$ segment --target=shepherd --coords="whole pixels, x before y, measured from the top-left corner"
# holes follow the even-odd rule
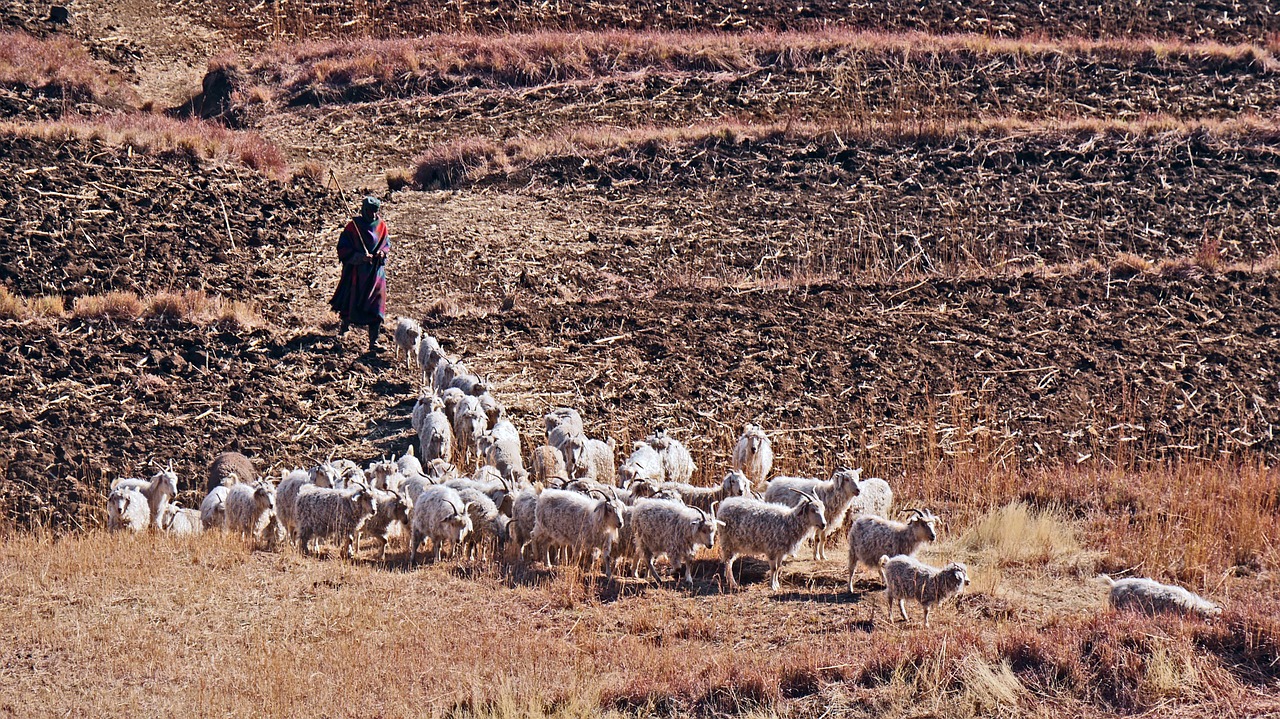
[[[370,355],[378,351],[377,340],[385,314],[386,302],[386,282],[385,263],[390,250],[389,231],[380,216],[381,201],[369,195],[362,202],[360,213],[349,221],[338,240],[337,253],[343,268],[340,281],[331,301],[331,307],[341,318],[340,335],[344,335],[352,324],[368,327]]]

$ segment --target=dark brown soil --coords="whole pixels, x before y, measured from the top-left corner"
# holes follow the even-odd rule
[[[197,506],[203,497],[204,469],[214,454],[232,447],[256,458],[263,474],[328,454],[332,448],[369,442],[364,454],[388,453],[394,446],[382,436],[405,425],[389,419],[387,403],[412,395],[407,375],[388,373],[385,360],[358,360],[355,340],[345,348],[331,337],[306,332],[287,337],[263,330],[241,333],[166,323],[21,324],[0,321],[0,427],[7,439],[0,453],[0,521],[67,529],[99,521],[103,497],[111,480],[126,476],[150,476],[150,462],[174,460],[183,506]]]
[[[1065,54],[1027,55],[913,52],[904,57],[894,53],[854,53],[853,57],[817,58],[812,64],[768,63],[749,71],[648,71],[524,86],[489,76],[424,76],[338,86],[276,86],[282,104],[295,104],[285,112],[263,114],[260,107],[240,108],[243,113],[261,116],[259,128],[297,148],[297,158],[375,169],[403,165],[430,146],[467,134],[498,138],[552,135],[580,126],[631,127],[654,125],[681,126],[715,122],[889,123],[942,123],[998,117],[1032,120],[1062,117],[1136,120],[1148,115],[1212,119],[1269,114],[1280,108],[1280,76],[1267,72],[1258,62],[1143,56],[1125,59]],[[253,81],[270,87],[270,78],[259,74]]]
[[[1179,456],[1217,457],[1220,452],[1258,451],[1271,458],[1280,448],[1272,428],[1280,422],[1277,306],[1280,276],[1239,274],[1188,281],[1146,277],[1110,282],[1105,274],[1047,277],[1034,276],[857,286],[817,285],[782,291],[743,291],[730,288],[674,289],[573,303],[537,303],[475,316],[427,318],[433,332],[476,356],[471,364],[553,403],[567,397],[595,425],[628,446],[624,428],[673,427],[691,444],[709,482],[724,465],[741,421],[761,421],[765,426],[817,429],[780,435],[781,454],[811,470],[817,457],[892,472],[930,467],[937,459],[966,457],[1017,466],[1113,457],[1151,460]],[[538,415],[523,417],[528,432],[537,432]]]
[[[66,27],[49,21],[49,4],[45,2],[39,2],[35,0],[6,0],[4,4],[0,9],[0,30],[7,31],[22,31],[38,36],[44,36],[58,31]]]
[[[534,274],[535,278],[553,275],[580,294],[642,288],[675,276],[733,282],[796,277],[898,277],[918,272],[983,273],[998,268],[1074,262],[1132,252],[1147,258],[1191,257],[1206,247],[1225,261],[1254,261],[1275,253],[1280,236],[1272,185],[1280,176],[1280,145],[1268,136],[1176,132],[1134,136],[1088,130],[1079,132],[1017,132],[947,138],[818,138],[781,134],[756,140],[714,137],[691,143],[641,142],[613,150],[547,157],[511,174],[480,175],[475,183],[512,190],[539,201],[543,212],[567,215],[578,225],[577,244],[549,244],[541,261],[555,271]],[[460,291],[482,290],[493,296],[516,282],[525,265],[496,266],[467,259],[472,236],[443,236],[448,280]],[[520,253],[520,237],[487,236],[489,248]]]
[[[467,55],[475,66],[432,70],[429,41],[422,45],[424,68],[388,67],[379,72],[316,70],[319,65],[349,62],[345,52],[304,54],[301,67],[268,54],[255,58],[248,82],[276,87],[286,105],[320,105],[403,97],[451,95],[461,91],[543,88],[529,99],[590,106],[604,100],[620,103],[638,95],[650,98],[652,112],[690,101],[737,103],[743,110],[762,111],[761,104],[784,116],[820,113],[824,116],[886,117],[891,115],[947,119],[985,115],[1045,117],[1065,115],[1134,118],[1148,114],[1168,114],[1181,117],[1212,117],[1265,112],[1278,104],[1280,84],[1269,72],[1269,60],[1255,53],[1158,51],[1117,45],[1089,49],[1070,46],[937,47],[924,40],[867,47],[866,38],[851,37],[847,45],[782,52],[765,38],[746,42],[738,48],[727,42],[723,58],[708,58],[681,45],[679,38],[654,34],[648,41],[668,44],[673,57],[657,68],[603,43],[586,52],[587,62],[572,52],[558,64],[554,56],[527,61],[533,67],[490,61],[480,51]]]
[[[325,38],[349,36],[402,37],[428,33],[465,31],[491,33],[549,30],[646,29],[706,30],[803,29],[827,26],[941,33],[976,33],[1003,36],[1048,35],[1054,37],[1116,35],[1261,42],[1280,29],[1280,18],[1264,0],[1182,2],[1178,0],[1099,2],[1092,0],[1065,0],[1048,5],[1027,0],[991,0],[975,3],[958,0],[924,3],[907,0],[856,0],[852,3],[827,0],[789,4],[777,0],[748,4],[726,0],[692,0],[644,5],[620,0],[601,2],[574,0],[551,3],[528,0],[450,1],[429,5],[409,0],[398,0],[358,10],[326,0],[291,3],[283,11],[247,0],[200,4],[209,25],[258,42],[281,38]]]
[[[0,282],[19,295],[57,294],[72,297],[119,289],[145,293],[168,288],[195,288],[236,299],[260,299],[275,296],[278,279],[266,267],[279,253],[313,245],[325,223],[337,224],[346,210],[338,198],[300,179],[291,184],[276,183],[248,170],[209,166],[190,158],[161,158],[133,153],[95,141],[51,142],[4,134],[0,138],[0,176],[7,178],[0,192],[0,214],[10,224],[0,236]]]

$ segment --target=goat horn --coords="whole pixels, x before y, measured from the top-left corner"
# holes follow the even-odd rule
[[[807,500],[814,500],[813,496],[803,491],[788,487],[786,490],[799,496]]]

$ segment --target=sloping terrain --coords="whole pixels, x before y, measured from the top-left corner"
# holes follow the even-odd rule
[[[0,56],[0,320],[0,715],[437,716],[1080,716],[1263,716],[1280,711],[1277,518],[1280,512],[1277,224],[1276,17],[1267,3],[1074,2],[754,4],[705,0],[644,6],[622,2],[188,2],[77,0],[69,28],[37,20],[48,8],[11,2],[2,27],[29,27],[39,51]],[[757,421],[772,434],[779,473],[818,477],[849,464],[892,484],[896,509],[927,508],[941,515],[939,539],[920,550],[926,562],[968,562],[970,590],[922,622],[888,625],[875,572],[848,579],[843,537],[818,561],[802,546],[771,593],[758,558],[739,563],[744,590],[728,593],[715,551],[698,556],[691,588],[505,558],[408,567],[400,536],[382,563],[367,540],[353,561],[276,546],[260,552],[231,537],[118,536],[101,532],[108,483],[173,460],[183,505],[196,506],[208,458],[225,448],[246,451],[266,477],[334,455],[364,463],[406,448],[418,374],[389,355],[364,356],[362,331],[339,339],[326,303],[337,280],[334,235],[366,191],[381,195],[392,232],[389,315],[414,317],[491,384],[532,450],[548,406],[581,407],[590,435],[613,440],[619,454],[658,427],[690,445],[701,484],[719,481],[742,424]],[[1225,606],[1213,621],[1107,611],[1098,572],[1175,580]],[[232,103],[236,129],[166,116],[204,88]]]
[[[191,288],[271,304],[281,279],[270,267],[279,253],[319,244],[321,227],[334,224],[342,203],[302,177],[287,185],[267,179],[256,172],[203,162],[200,148],[179,152],[171,160],[140,154],[102,140],[54,140],[20,134],[0,134],[0,176],[7,178],[0,196],[0,214],[9,226],[0,240],[0,281],[19,295],[59,294],[69,298],[120,289],[146,293],[158,290]]]
[[[1116,35],[1202,39],[1229,42],[1265,40],[1280,27],[1272,6],[1263,0],[1183,2],[1176,0],[1101,2],[1094,0],[1060,0],[1050,6],[1025,0],[986,0],[977,3],[952,0],[922,4],[908,0],[837,2],[833,0],[741,3],[730,0],[694,0],[641,4],[617,0],[499,1],[452,0],[430,5],[404,0],[350,6],[330,0],[307,0],[282,7],[243,0],[226,3],[201,2],[197,6],[208,25],[249,40],[306,39],[350,35],[403,37],[435,32],[503,33],[547,30],[654,29],[722,31],[808,29],[830,26],[938,33],[975,33],[1002,36],[1046,35],[1054,37]]]

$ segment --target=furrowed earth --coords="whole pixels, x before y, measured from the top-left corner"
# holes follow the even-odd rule
[[[734,4],[518,3],[157,3],[150,0],[92,0],[55,22],[44,4],[14,3],[0,12],[0,31],[24,33],[22,54],[0,48],[0,601],[0,716],[127,714],[438,716],[1263,716],[1280,713],[1276,526],[1280,526],[1280,319],[1276,18],[1265,3]],[[745,422],[771,431],[778,474],[823,477],[846,465],[890,482],[897,510],[928,507],[944,519],[926,562],[966,561],[974,582],[966,594],[905,626],[888,624],[880,577],[864,569],[849,588],[843,535],[816,561],[804,544],[771,593],[762,560],[742,560],[742,592],[727,592],[717,552],[699,552],[691,589],[503,556],[409,568],[399,535],[382,563],[367,538],[354,560],[249,546],[233,537],[122,537],[104,532],[109,484],[173,461],[182,506],[200,506],[209,458],[232,448],[251,457],[264,477],[342,456],[364,464],[418,445],[409,419],[420,389],[418,370],[390,351],[390,324],[409,316],[488,381],[531,452],[542,443],[547,409],[578,407],[591,436],[613,440],[618,460],[658,427],[690,447],[697,485],[719,484]],[[366,193],[380,196],[393,239],[383,353],[366,356],[362,329],[341,337],[327,303],[338,280],[336,235]],[[1098,572],[1179,582],[1225,606],[1212,622],[1107,610]],[[310,674],[342,666],[344,681],[304,691],[283,678]]]

